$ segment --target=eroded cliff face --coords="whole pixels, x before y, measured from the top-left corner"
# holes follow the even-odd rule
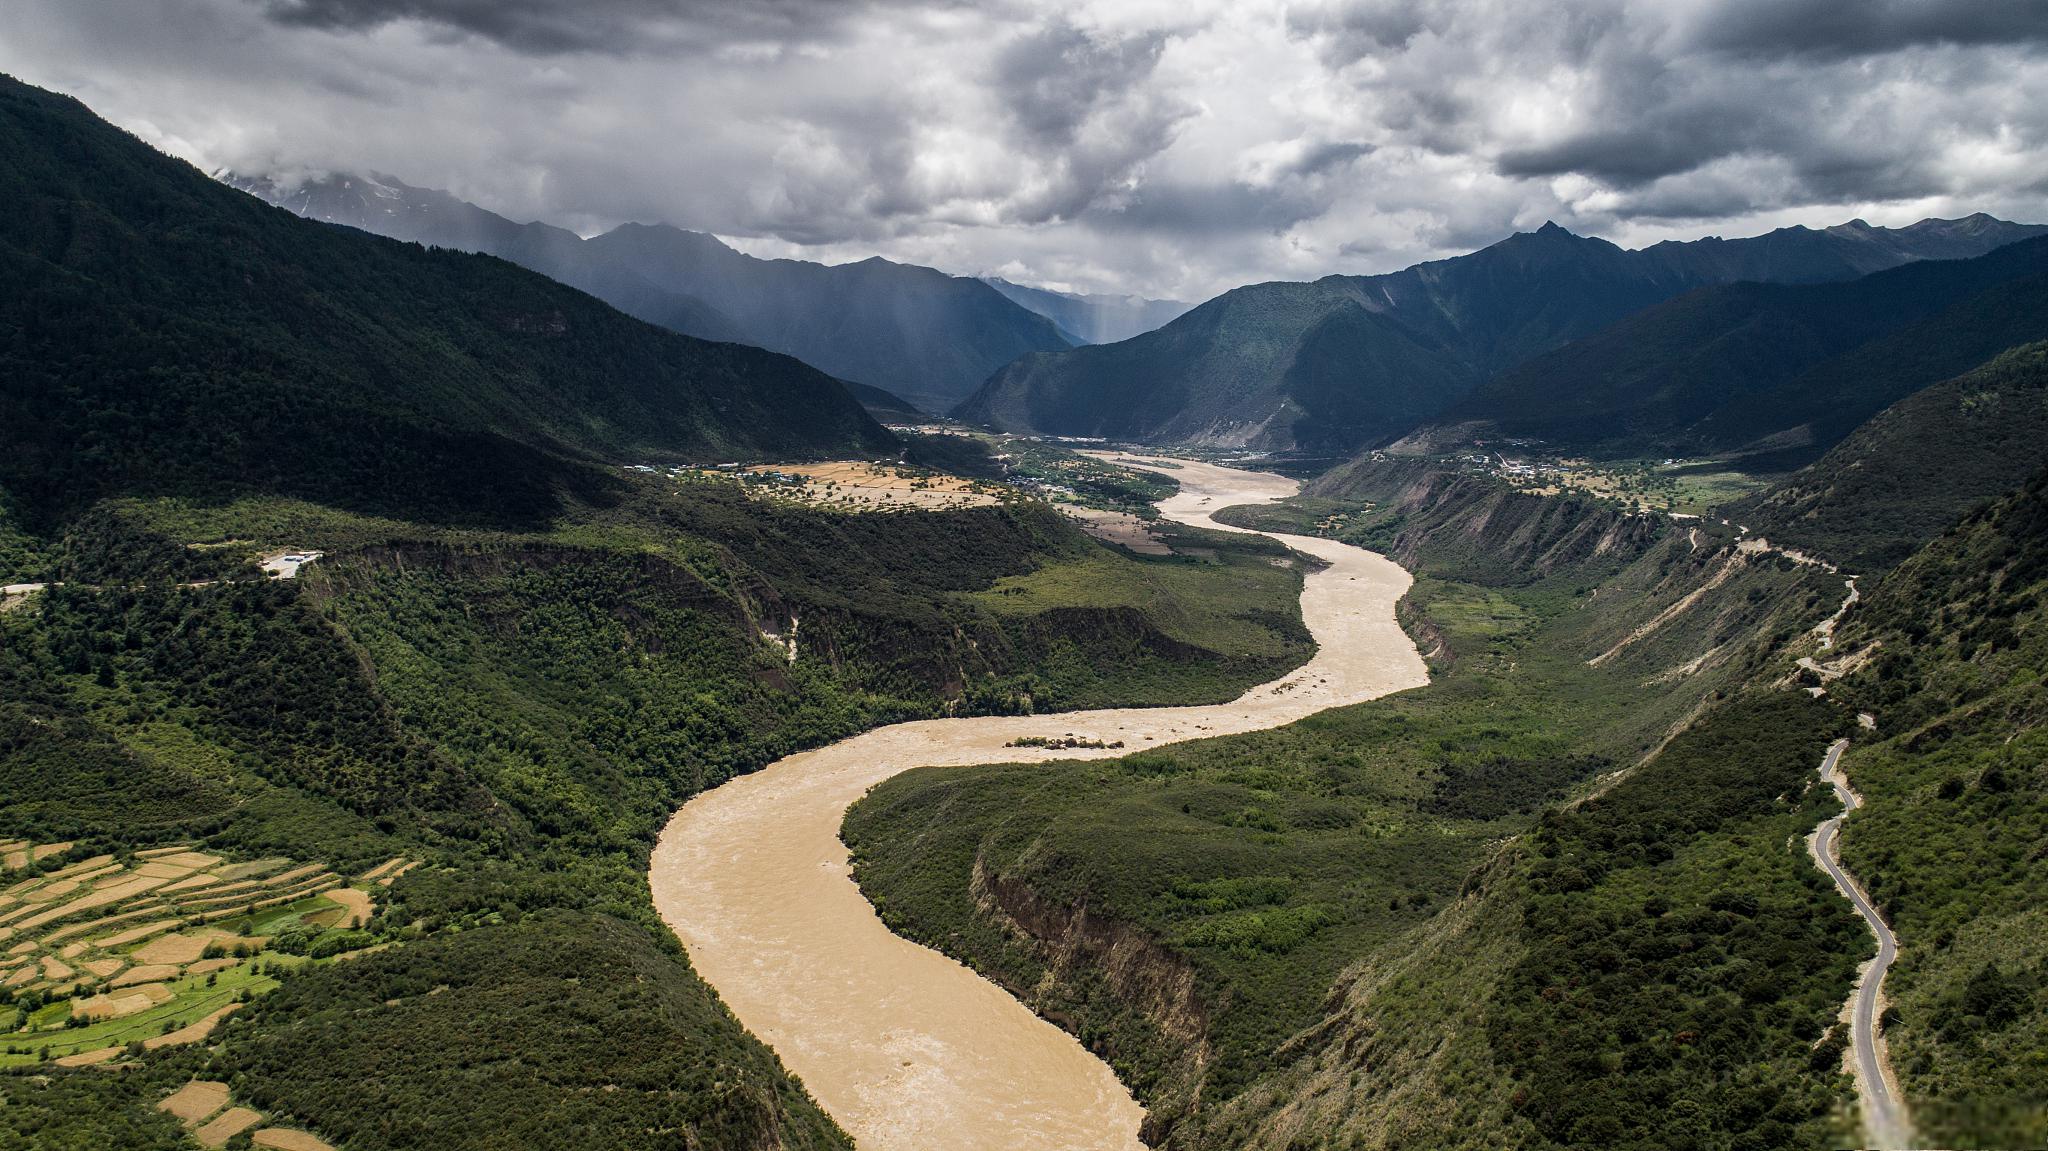
[[[1371,502],[1377,512],[1368,544],[1420,573],[1452,573],[1466,581],[1523,585],[1562,572],[1614,571],[1635,560],[1672,529],[1665,517],[1633,513],[1588,497],[1541,495],[1517,490],[1494,478],[1456,471],[1421,460],[1363,459],[1334,471],[1309,486],[1306,495],[1330,500]]]
[[[1004,932],[1038,961],[1039,977],[1028,986],[1017,986],[1015,977],[1000,980],[1029,1007],[1085,1041],[1112,1066],[1128,1066],[1133,1058],[1171,1053],[1153,1072],[1143,1098],[1149,1113],[1140,1135],[1152,1146],[1185,1146],[1173,1136],[1200,1110],[1203,1078],[1212,1058],[1208,1035],[1211,1012],[1200,999],[1196,972],[1185,960],[1139,931],[1089,909],[1044,899],[1022,880],[992,874],[983,858],[976,858],[970,888],[978,914]],[[1143,1033],[1149,1052],[1120,1049],[1119,1034]]]

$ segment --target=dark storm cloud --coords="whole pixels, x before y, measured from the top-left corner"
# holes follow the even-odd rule
[[[1583,20],[1569,50],[1548,59],[1535,39],[1523,70],[1553,70],[1568,60],[1577,71],[1569,115],[1498,151],[1494,170],[1509,178],[1585,177],[1620,194],[1611,208],[1626,218],[1700,218],[1802,203],[1901,201],[1939,195],[1951,188],[1943,158],[1928,148],[1972,132],[2009,141],[2043,118],[2029,109],[2015,125],[2005,100],[1976,95],[2001,64],[2019,63],[2016,46],[2048,34],[2048,6],[1965,2],[1917,4],[1736,0],[1678,10],[1668,25],[1645,17],[1643,9],[1611,10],[1599,19]],[[1746,192],[1713,167],[1732,165],[1771,177],[1751,180]]]
[[[873,255],[1078,288],[1195,297],[1247,280],[1380,270],[1455,253],[1548,220],[1627,243],[1865,217],[1884,224],[1977,210],[2048,219],[2048,3],[2002,0],[1362,0],[80,0],[10,0],[0,69],[78,95],[111,119],[201,166],[257,172],[381,171],[515,215],[596,231],[629,219],[714,231],[761,253],[842,261]]]
[[[493,41],[521,54],[542,55],[576,52],[624,54],[688,45],[711,47],[730,40],[801,39],[830,35],[841,21],[858,15],[867,5],[849,0],[575,0],[571,4],[558,0],[257,0],[269,18],[281,24],[327,30],[372,30],[401,20]]]
[[[1108,104],[1142,85],[1156,65],[1165,40],[1161,33],[1114,39],[1093,36],[1070,24],[1060,23],[1017,39],[1001,52],[991,78],[996,90],[1030,138],[1049,145],[1072,144],[1081,125]]]
[[[1316,176],[1348,164],[1373,152],[1375,147],[1366,143],[1354,141],[1336,141],[1317,144],[1305,150],[1302,156],[1287,166],[1288,174],[1296,176]]]
[[[1503,151],[1495,169],[1510,177],[1581,173],[1621,187],[1632,187],[1675,173],[1684,173],[1745,146],[1747,134],[1729,119],[1727,112],[1694,114],[1688,109],[1655,121],[1587,132],[1535,148]]]
[[[1297,192],[1277,192],[1232,183],[1200,186],[1165,186],[1145,190],[1119,212],[1118,225],[1163,235],[1202,238],[1249,230],[1276,233],[1317,214],[1328,205]]]
[[[1710,7],[1692,32],[1693,43],[1702,48],[1763,57],[1795,56],[1846,57],[1879,54],[1916,46],[1945,45],[1974,46],[2048,42],[2048,6],[2033,0],[1903,0],[1736,0]]]
[[[1134,167],[1167,147],[1177,122],[1193,111],[1185,101],[1155,92],[1154,74],[1167,41],[1166,33],[1155,29],[1127,35],[1087,30],[1062,19],[1019,35],[998,52],[986,80],[987,90],[1018,131],[1018,143],[1031,152],[1048,158],[1044,189],[1019,202],[1019,219],[1034,223],[1074,217],[1100,205],[1126,184]]]

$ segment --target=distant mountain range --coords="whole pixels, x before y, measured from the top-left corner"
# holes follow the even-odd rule
[[[1549,224],[1474,253],[1383,275],[1252,285],[1225,293],[1152,332],[1115,344],[1027,355],[997,373],[956,411],[959,417],[1009,430],[1165,442],[1340,452],[1396,436],[1438,417],[1492,378],[1641,310],[1695,289],[1743,281],[1801,284],[1841,281],[1920,260],[1974,257],[2045,230],[1976,215],[1887,230],[1858,221],[1821,230],[1788,228],[1750,239],[1668,242],[1632,251]]]
[[[740,345],[707,343],[642,323],[582,293],[499,260],[420,247],[302,221],[225,187],[104,122],[77,101],[0,77],[0,282],[0,434],[0,493],[43,531],[105,496],[159,494],[214,498],[273,493],[383,514],[485,524],[528,523],[551,514],[566,494],[602,499],[622,462],[842,455],[894,450],[895,442],[834,379],[790,357]]]
[[[1702,289],[1652,307],[1497,376],[1444,414],[1452,436],[1537,439],[1552,449],[1608,455],[1772,454],[1796,463],[1811,459],[1882,408],[1931,384],[1969,370],[2014,345],[2048,339],[2048,237],[2022,241],[1970,259],[1920,261],[1843,283],[1781,285],[1747,282]]]
[[[1190,310],[1194,305],[1183,301],[1147,299],[1143,297],[1069,293],[1025,286],[997,277],[984,277],[984,281],[1019,305],[1053,320],[1070,342],[1079,345],[1119,342],[1158,328]]]
[[[708,234],[661,225],[628,224],[587,240],[565,229],[539,223],[520,224],[441,191],[415,187],[389,176],[335,174],[294,183],[224,172],[223,181],[303,216],[403,240],[498,256],[588,292],[639,318],[699,338],[745,343],[792,355],[836,377],[889,390],[925,410],[944,411],[969,394],[997,369],[1024,353],[1064,349],[1072,345],[1051,320],[980,281],[876,258],[840,265],[747,256]]]

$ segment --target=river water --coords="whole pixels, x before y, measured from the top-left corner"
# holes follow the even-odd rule
[[[691,799],[666,825],[653,855],[650,877],[656,908],[686,946],[693,963],[745,1026],[765,1041],[865,1151],[1135,1151],[1142,1110],[1105,1065],[1069,1036],[957,961],[891,934],[856,887],[838,832],[845,810],[872,786],[911,767],[1110,757],[1125,752],[1008,748],[1019,736],[1068,736],[1123,742],[1127,751],[1188,739],[1265,729],[1428,682],[1424,662],[1394,618],[1394,604],[1411,582],[1407,572],[1381,556],[1329,540],[1280,534],[1279,539],[1328,563],[1306,578],[1301,609],[1319,650],[1303,667],[1228,704],[920,721],[888,726],[782,760]],[[1285,477],[1173,460],[1181,491],[1159,509],[1179,522],[1216,528],[1208,513],[1231,505],[1280,499],[1297,490]]]

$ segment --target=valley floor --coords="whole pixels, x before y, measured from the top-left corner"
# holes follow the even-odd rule
[[[835,1119],[866,1148],[929,1148],[939,1132],[952,1148],[1135,1148],[1142,1112],[1108,1068],[1071,1037],[962,964],[892,934],[853,882],[838,830],[845,809],[880,781],[913,767],[1102,757],[1188,739],[1261,730],[1428,682],[1422,658],[1395,619],[1394,605],[1411,583],[1407,573],[1381,556],[1326,539],[1282,535],[1281,540],[1327,565],[1307,577],[1302,616],[1320,646],[1310,663],[1227,704],[914,722],[879,729],[818,750],[800,753],[696,797],[669,823],[653,856],[650,879],[656,906],[685,943],[693,963],[749,1029],[769,1043]],[[1173,470],[1182,491],[1159,506],[1168,519],[1208,527],[1213,509],[1289,496],[1296,486],[1285,478],[1180,461]]]

